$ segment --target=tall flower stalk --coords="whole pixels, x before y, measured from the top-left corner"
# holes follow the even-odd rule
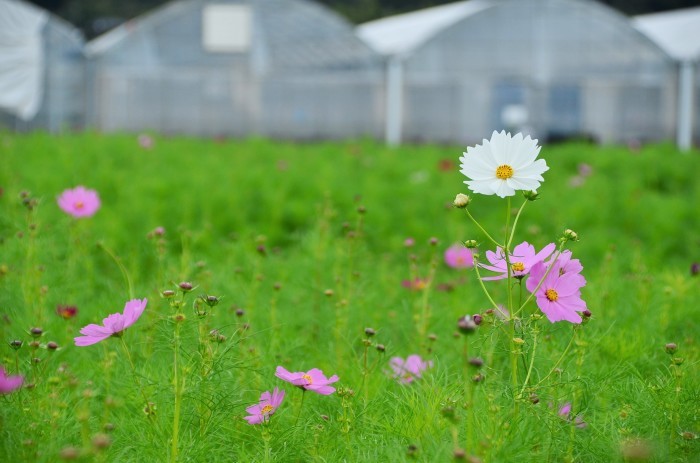
[[[506,211],[502,242],[477,221],[468,208],[472,198],[464,194],[457,194],[453,206],[463,209],[471,221],[495,250],[486,252],[486,262],[481,262],[476,240],[469,240],[464,243],[473,253],[475,270],[480,285],[494,312],[499,310],[499,317],[493,317],[497,326],[508,325],[505,331],[509,339],[509,353],[510,383],[516,412],[526,390],[535,381],[537,346],[540,329],[536,321],[542,316],[535,312],[528,314],[527,305],[533,301],[550,322],[566,321],[577,324],[583,321],[579,313],[587,310],[580,291],[586,282],[581,273],[582,267],[578,261],[571,258],[571,252],[563,250],[565,243],[579,239],[575,232],[567,229],[559,240],[559,246],[553,243],[547,244],[538,252],[533,245],[526,242],[514,245],[517,229],[526,204],[539,198],[537,191],[544,179],[541,175],[549,169],[545,161],[537,158],[540,151],[537,141],[523,136],[494,132],[491,138],[474,147],[469,147],[460,160],[461,172],[470,179],[465,182],[474,193],[485,195],[495,195],[505,200]],[[494,280],[506,280],[505,307],[503,311],[485,283]],[[521,190],[525,199],[514,215],[512,207],[512,197]],[[523,284],[530,294],[523,300]],[[520,359],[525,373],[519,374]],[[492,275],[482,275],[482,270],[495,273]]]

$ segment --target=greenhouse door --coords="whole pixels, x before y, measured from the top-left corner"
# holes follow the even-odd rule
[[[527,106],[527,87],[522,83],[514,81],[497,82],[492,89],[492,108],[490,124],[492,129],[498,131],[505,130],[513,132],[519,132],[529,125],[529,116]]]
[[[581,133],[581,107],[580,88],[576,85],[555,85],[550,86],[548,93],[546,128],[547,139],[554,139],[570,137]]]

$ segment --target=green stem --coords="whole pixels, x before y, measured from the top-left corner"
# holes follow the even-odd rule
[[[573,344],[575,339],[575,330],[569,343],[566,348],[557,361],[547,374],[535,385],[535,388],[540,386],[555,370],[558,367],[565,357]]]
[[[509,245],[515,230],[514,226],[509,239],[509,232],[511,212],[511,200],[509,196],[507,199],[505,233],[504,241],[505,245],[502,249],[506,263],[507,279],[507,303],[510,316],[511,338],[511,384],[516,404],[515,408],[517,412],[517,396],[515,391],[518,389],[518,348],[515,341],[515,314],[513,310],[512,283],[512,270],[510,260],[510,249]]]
[[[521,398],[529,382],[533,368],[536,351],[537,343],[537,336],[539,331],[536,327],[533,331],[533,346],[529,366],[527,370],[526,378],[525,379],[521,390],[520,391],[519,395]]]
[[[176,321],[174,340],[174,362],[173,366],[174,372],[173,376],[174,396],[175,401],[174,406],[173,424],[170,461],[174,463],[177,462],[178,450],[179,427],[181,404],[181,386],[179,376],[179,359],[180,337],[180,321]]]
[[[468,216],[472,221],[484,234],[492,243],[498,247],[502,246],[501,245],[501,244],[497,242],[494,238],[492,238],[490,234],[476,221],[467,208],[464,209]]]
[[[129,299],[134,299],[134,293],[132,283],[130,278],[126,269],[119,259],[102,243],[100,241],[97,246],[102,249],[114,262],[120,270],[127,285],[129,297]]]
[[[294,426],[296,428],[297,425],[300,418],[301,413],[303,406],[306,389],[303,389],[302,387],[302,396],[299,407],[299,411],[298,411]]]
[[[510,248],[511,243],[512,243],[519,218],[525,206],[529,201],[525,200],[519,209],[514,220],[513,225],[510,236],[507,242],[506,243],[506,247]]]
[[[124,340],[123,335],[119,337],[120,341],[129,363],[134,381],[144,401],[145,410],[147,411],[147,416],[151,419],[153,418],[153,414],[151,412],[151,408],[149,400],[142,386],[139,378],[128,347]]]

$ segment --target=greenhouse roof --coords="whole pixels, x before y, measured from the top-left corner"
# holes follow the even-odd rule
[[[636,28],[654,41],[673,58],[684,61],[700,59],[700,7],[694,7],[666,12],[643,15],[634,18],[633,23]]]
[[[379,53],[389,55],[410,52],[431,38],[436,34],[461,20],[493,6],[493,2],[488,0],[468,0],[424,9],[417,11],[393,16],[368,22],[357,27],[357,35]]]

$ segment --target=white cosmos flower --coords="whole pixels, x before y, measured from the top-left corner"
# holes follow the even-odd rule
[[[464,182],[473,192],[488,195],[495,194],[502,198],[514,195],[516,190],[536,191],[543,180],[542,174],[549,169],[544,159],[536,159],[540,150],[536,140],[532,140],[530,136],[524,137],[520,132],[512,137],[510,133],[494,131],[490,140],[483,140],[483,144],[467,148],[467,152],[460,158],[460,172],[470,179]]]

